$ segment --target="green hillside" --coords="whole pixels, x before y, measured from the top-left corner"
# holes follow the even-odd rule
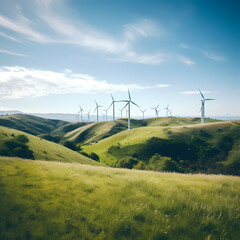
[[[73,130],[66,133],[64,137],[70,139],[68,140],[73,141],[76,143],[87,144],[98,141],[105,138],[109,137],[117,133],[127,130],[128,120],[126,119],[119,119],[115,121],[116,122],[111,121],[95,123],[90,124]],[[163,117],[160,118],[154,118],[142,120],[131,119],[131,127],[132,129],[144,127],[168,126],[176,126],[183,125],[200,124],[200,118],[185,118],[169,117],[167,118]],[[215,122],[218,120],[207,119],[206,122]]]
[[[56,129],[67,124],[68,124],[68,122],[59,120],[55,120],[42,118],[30,115],[22,114],[15,114],[13,115],[8,115],[0,116],[0,126],[3,126],[11,128],[18,130],[35,135],[45,134],[49,134]]]
[[[240,174],[240,127],[240,121],[233,121],[231,122],[215,122],[202,125],[201,124],[177,126],[157,126],[137,128],[121,132],[110,137],[89,145],[82,146],[84,152],[94,152],[100,157],[100,161],[109,165],[114,166],[121,160],[134,162],[132,167],[136,166],[145,169],[144,164],[149,165],[149,160],[157,153],[165,157],[169,157],[185,172],[194,172],[196,171],[231,174]],[[141,163],[140,166],[136,164]]]
[[[84,164],[96,165],[100,164],[88,158],[59,144],[53,143],[35,136],[17,130],[11,129],[4,127],[0,127],[0,150],[2,151],[5,145],[5,143],[16,138],[19,135],[24,135],[28,138],[29,142],[26,144],[28,145],[30,150],[33,151],[33,155],[34,159],[38,159],[50,161],[71,162],[76,162]],[[10,141],[10,148],[12,144]]]
[[[239,213],[240,207],[239,197],[240,187],[240,178],[215,175],[187,175],[116,169],[75,164],[12,159],[0,157],[0,239],[40,239],[44,240],[55,239],[61,240],[74,239],[135,239],[140,240],[169,239],[173,240],[190,239],[200,240],[205,239],[217,240],[222,239],[238,240],[240,235],[240,217]]]

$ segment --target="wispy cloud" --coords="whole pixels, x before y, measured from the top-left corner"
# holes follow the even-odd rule
[[[180,94],[189,95],[193,95],[200,94],[199,91],[182,91],[184,92],[180,92]],[[200,92],[204,93],[202,94],[215,93],[211,91],[206,91],[204,90]]]
[[[156,87],[159,88],[171,87],[171,85],[169,84],[157,84]]]
[[[123,25],[122,37],[116,39],[116,38],[97,30],[93,27],[83,22],[73,23],[69,19],[64,17],[63,14],[58,14],[56,5],[60,3],[55,0],[35,0],[36,7],[31,8],[35,10],[35,16],[40,20],[40,24],[51,30],[48,34],[39,32],[36,27],[36,24],[32,18],[30,19],[23,15],[20,7],[15,14],[15,18],[9,18],[0,14],[0,26],[10,30],[16,33],[24,35],[28,40],[39,43],[45,44],[49,44],[53,43],[77,45],[90,50],[103,52],[105,53],[112,54],[112,58],[115,58],[116,61],[122,61],[143,64],[149,64],[153,65],[160,64],[164,61],[163,55],[158,52],[152,54],[146,53],[138,54],[133,48],[132,43],[140,38],[146,38],[153,37],[164,33],[163,29],[160,30],[159,26],[154,21],[147,19],[140,19],[134,23]]]
[[[13,37],[2,32],[0,32],[0,36],[1,36],[12,41],[18,42],[21,43],[21,41]]]
[[[27,55],[22,54],[10,51],[2,49],[0,49],[0,53],[4,53],[5,54],[17,56],[22,57],[27,57]]]
[[[3,98],[12,98],[33,97],[44,96],[50,94],[56,94],[77,93],[90,94],[103,92],[126,91],[129,89],[138,89],[140,90],[149,88],[149,86],[143,86],[136,84],[115,84],[104,81],[98,80],[91,76],[86,74],[76,74],[72,73],[70,69],[64,72],[60,72],[46,71],[35,69],[22,67],[18,66],[12,67],[6,66],[2,66],[0,69],[0,82],[1,86],[0,91],[0,96]]]
[[[179,55],[179,60],[185,64],[189,66],[196,64],[194,63],[196,62],[194,62],[188,58],[181,55]]]
[[[222,62],[226,61],[226,59],[222,56],[216,54],[211,51],[209,52],[205,51],[201,51],[204,55],[206,57],[212,60]]]

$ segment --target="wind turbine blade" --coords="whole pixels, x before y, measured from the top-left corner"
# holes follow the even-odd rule
[[[110,94],[113,101],[114,101],[114,99],[111,93]]]
[[[117,100],[119,101],[114,101],[117,102],[128,102],[128,100]]]
[[[129,99],[131,102],[131,97],[129,89],[128,90]]]
[[[156,108],[157,110],[159,106],[159,103]]]
[[[124,108],[125,110],[125,108],[129,103],[128,101],[127,104],[122,108],[122,112]]]
[[[95,103],[97,107],[98,105],[95,99]]]
[[[107,110],[111,109],[109,108],[113,105],[113,101],[108,108]]]
[[[198,89],[203,99],[205,100],[204,96],[199,88]]]
[[[132,101],[130,102],[140,108],[139,105],[138,105]]]
[[[94,111],[95,112],[97,110],[98,106],[97,105]]]
[[[215,99],[204,99],[207,100],[217,100]]]

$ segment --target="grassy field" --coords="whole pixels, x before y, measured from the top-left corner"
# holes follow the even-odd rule
[[[171,239],[175,240],[188,239],[195,239],[238,240],[240,235],[240,178],[236,177],[217,175],[189,175],[170,173],[159,173],[143,171],[115,169],[103,167],[96,167],[71,163],[61,163],[41,161],[35,161],[5,158],[0,157],[0,239],[59,239],[139,239]]]
[[[76,162],[84,164],[96,165],[100,164],[88,158],[59,144],[54,143],[26,133],[17,130],[11,129],[4,127],[0,127],[0,148],[6,140],[13,139],[15,135],[16,136],[22,134],[24,134],[29,140],[28,146],[33,152],[34,158],[49,161],[72,162]]]
[[[109,165],[114,165],[115,162],[122,157],[127,156],[132,156],[136,155],[140,160],[147,161],[154,153],[159,151],[160,154],[167,154],[165,156],[172,156],[174,153],[178,157],[183,160],[194,161],[191,157],[188,159],[181,155],[181,149],[177,151],[176,143],[186,148],[186,152],[189,147],[199,154],[201,153],[204,156],[195,156],[204,160],[206,157],[199,147],[202,143],[202,149],[205,149],[205,152],[209,151],[209,159],[206,160],[211,162],[211,157],[216,162],[224,164],[231,163],[234,154],[234,159],[239,162],[236,157],[240,155],[239,141],[240,131],[240,121],[233,121],[231,122],[216,122],[208,123],[203,125],[199,124],[172,126],[154,126],[137,128],[121,132],[97,142],[82,146],[84,152],[90,153],[91,152],[95,152],[100,157],[100,161]],[[168,153],[165,149],[161,149],[164,141],[168,143],[169,149]],[[109,151],[111,146],[115,147],[114,151]]]
[[[128,120],[123,118],[124,119],[119,119],[114,122],[113,121],[109,121],[96,123],[92,123],[88,125],[81,127],[77,128],[72,131],[67,132],[64,137],[76,143],[85,144],[94,143],[114,135],[127,129],[128,124]],[[147,127],[170,126],[191,125],[200,124],[200,118],[186,118],[170,117],[166,118],[165,116],[160,118],[153,118],[142,120],[131,119],[131,128],[133,129]],[[211,119],[206,119],[206,123],[213,122],[217,122],[217,120]]]

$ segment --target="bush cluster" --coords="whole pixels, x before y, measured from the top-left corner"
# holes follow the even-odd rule
[[[19,136],[14,136],[13,139],[6,140],[5,143],[4,141],[0,147],[0,155],[5,156],[13,157],[17,157],[29,159],[34,159],[33,151],[30,150],[28,145],[26,144],[30,141],[29,140],[25,135],[17,135]]]

